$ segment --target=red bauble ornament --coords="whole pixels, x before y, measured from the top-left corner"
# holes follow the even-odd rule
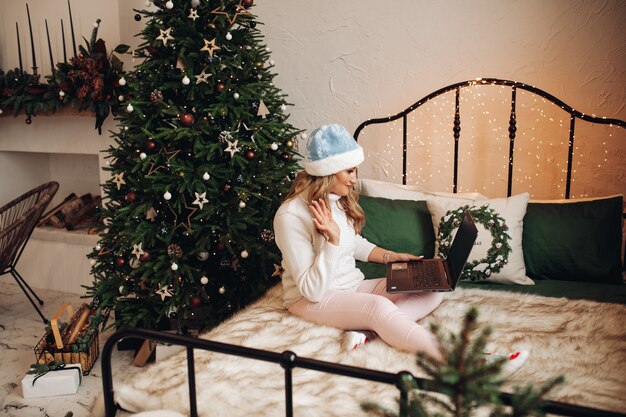
[[[231,191],[232,187],[230,183],[229,185],[228,183],[224,185],[223,188],[224,191],[227,192]]]
[[[242,2],[241,3],[244,8],[249,8],[253,6],[253,0],[242,0]]]
[[[150,45],[147,49],[148,53],[151,55],[156,55],[159,51],[158,47],[154,46],[155,45]]]
[[[125,264],[125,260],[121,257],[119,257],[115,259],[115,265],[119,267],[123,267]]]
[[[219,92],[223,92],[225,90],[225,86],[222,82],[216,84],[216,88]]]
[[[195,120],[194,115],[190,113],[186,113],[179,116],[179,119],[183,125],[183,126],[188,127],[192,126],[194,124]]]
[[[285,152],[281,154],[281,156],[282,160],[286,162],[290,161],[292,159],[292,155],[286,152]]]
[[[145,251],[139,256],[139,260],[142,262],[145,262],[150,260],[151,258],[151,256],[149,252]]]
[[[224,244],[220,242],[219,242],[215,244],[215,248],[218,252],[222,252],[225,248]]]
[[[248,160],[252,160],[256,158],[256,154],[254,150],[253,149],[249,149],[245,152],[244,157]]]
[[[156,145],[152,140],[147,140],[145,145],[146,149],[151,151],[155,149]]]
[[[129,202],[134,202],[136,199],[136,195],[135,193],[131,191],[126,196],[126,200]]]
[[[191,305],[194,309],[195,308],[199,307],[202,303],[202,299],[199,295],[195,295],[191,297]]]

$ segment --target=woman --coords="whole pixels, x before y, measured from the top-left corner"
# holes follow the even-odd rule
[[[370,330],[375,332],[388,344],[400,350],[413,353],[422,351],[438,360],[442,358],[436,339],[431,333],[416,322],[434,310],[443,300],[442,293],[428,292],[413,294],[390,294],[386,292],[386,278],[367,280],[355,265],[355,260],[383,263],[399,261],[420,260],[420,256],[404,253],[397,253],[375,246],[359,234],[365,222],[364,213],[357,201],[356,182],[356,168],[364,159],[363,150],[343,126],[335,124],[320,127],[312,132],[307,146],[308,154],[304,162],[304,172],[299,174],[285,200],[276,213],[274,223],[276,242],[282,254],[284,305],[290,313],[313,322],[346,330]]]

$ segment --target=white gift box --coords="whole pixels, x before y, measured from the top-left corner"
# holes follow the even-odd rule
[[[26,399],[31,398],[75,394],[77,391],[82,379],[82,369],[80,364],[67,364],[65,368],[48,372],[44,375],[37,378],[37,374],[27,374],[22,380],[23,397]]]

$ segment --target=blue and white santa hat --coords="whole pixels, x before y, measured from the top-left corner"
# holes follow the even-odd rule
[[[307,143],[307,148],[308,154],[304,161],[304,169],[309,175],[316,176],[325,176],[334,174],[347,169],[355,167],[362,163],[364,159],[364,153],[362,148],[342,125],[335,124],[321,126],[312,132]]]

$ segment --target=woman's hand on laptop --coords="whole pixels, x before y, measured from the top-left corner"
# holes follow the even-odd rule
[[[421,260],[424,256],[418,256],[406,253],[398,253],[379,247],[375,247],[370,253],[368,260],[370,262],[374,262],[386,264],[392,262],[408,261],[412,261]]]
[[[390,258],[389,262],[410,261],[415,261],[423,259],[423,256],[417,256],[412,254],[406,253],[398,253],[392,252]]]

